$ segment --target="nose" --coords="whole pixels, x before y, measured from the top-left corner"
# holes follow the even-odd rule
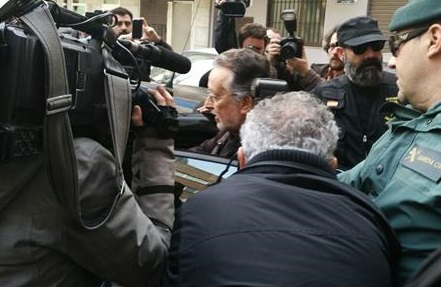
[[[387,64],[387,67],[391,69],[395,69],[396,67],[396,59],[393,55],[389,60]]]

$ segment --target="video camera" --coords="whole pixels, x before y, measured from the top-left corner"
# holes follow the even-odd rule
[[[252,0],[226,0],[226,2],[225,2],[220,5],[218,5],[218,7],[226,17],[240,18],[244,16],[246,10],[250,5],[250,1]]]
[[[86,33],[91,36],[82,40],[66,34],[59,33],[60,40],[64,53],[69,91],[72,96],[72,103],[69,112],[69,117],[74,134],[88,136],[96,134],[103,134],[109,132],[107,106],[105,97],[103,49],[107,49],[113,60],[114,66],[121,66],[120,70],[116,69],[122,77],[128,78],[127,74],[118,61],[118,57],[125,55],[129,58],[139,57],[147,60],[156,66],[182,73],[188,72],[191,67],[190,61],[186,58],[167,49],[151,45],[134,44],[128,41],[121,41],[116,39],[108,24],[114,14],[106,13],[95,13],[89,14],[89,18],[60,7],[52,2],[48,2],[51,14],[58,27],[69,27]],[[0,127],[42,127],[45,111],[46,88],[45,75],[45,58],[41,44],[38,38],[23,25],[13,17],[8,17],[11,0],[3,7],[0,19],[0,78],[3,82],[0,86]],[[156,110],[157,106],[140,107],[147,111]],[[152,101],[141,102],[136,100],[137,104],[156,104]],[[30,5],[41,4],[41,1],[28,1]],[[158,119],[158,114],[149,115],[149,119]],[[0,141],[4,137],[0,129]],[[11,137],[7,134],[4,138]]]
[[[255,99],[259,101],[269,97],[271,97],[280,92],[287,92],[288,90],[288,83],[284,80],[277,79],[271,78],[257,78],[253,80],[251,87],[251,91]]]
[[[284,21],[285,29],[288,31],[289,35],[281,39],[280,46],[281,44],[280,59],[283,60],[287,60],[295,57],[298,58],[302,58],[302,54],[304,43],[303,39],[296,36],[297,26],[297,17],[295,9],[287,9],[282,12],[282,20]]]

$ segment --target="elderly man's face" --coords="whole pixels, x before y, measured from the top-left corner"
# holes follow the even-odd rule
[[[132,19],[131,19],[129,14],[124,14],[126,15],[116,15],[117,19],[117,23],[116,24],[112,29],[116,36],[118,37],[122,35],[128,34],[132,32]]]
[[[247,113],[251,108],[249,105],[249,96],[242,99],[240,99],[227,88],[230,84],[233,76],[233,72],[227,68],[221,67],[214,67],[210,73],[208,82],[209,98],[213,106],[213,110],[212,112],[215,116],[215,120],[217,124],[217,128],[220,130],[227,130],[234,133],[239,132],[240,128],[244,121]]]
[[[382,53],[381,51],[384,46],[384,41],[378,41],[363,44],[363,45],[352,47],[345,47],[343,50],[343,57],[345,60],[345,71],[351,81],[358,85],[362,86],[371,87],[376,86],[381,83],[382,65]]]

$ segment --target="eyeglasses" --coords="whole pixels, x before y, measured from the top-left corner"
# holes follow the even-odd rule
[[[229,97],[230,96],[235,96],[235,94],[233,93],[222,95],[217,95],[211,92],[209,92],[207,100],[208,101],[212,103],[216,103],[220,101],[225,98]]]
[[[424,27],[405,32],[395,34],[395,35],[390,36],[389,40],[389,44],[391,52],[394,57],[397,57],[399,50],[400,46],[406,42],[419,36],[425,33],[429,27]]]
[[[347,46],[347,48],[350,48],[356,55],[360,55],[366,52],[369,47],[371,47],[374,52],[378,52],[382,50],[384,48],[385,42],[386,41],[372,41],[374,42],[370,42],[363,44],[355,46]]]

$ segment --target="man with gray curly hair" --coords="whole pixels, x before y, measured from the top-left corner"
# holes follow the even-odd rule
[[[345,286],[382,287],[391,286],[391,270],[398,251],[398,242],[385,218],[366,195],[338,181],[332,167],[335,163],[333,153],[338,137],[338,130],[332,114],[322,103],[306,92],[290,92],[262,100],[248,113],[240,132],[243,144],[238,153],[241,170],[225,180],[188,199],[177,212],[171,247],[171,253],[164,286],[319,286],[338,287]]]
[[[337,165],[336,159],[333,154],[338,140],[338,128],[331,112],[319,101],[311,97],[309,93],[301,92],[277,95],[270,100],[264,100],[252,111],[247,115],[247,119],[241,129],[240,133],[242,140],[242,147],[246,151],[245,156],[246,162],[258,154],[268,150],[295,150],[310,153],[326,160],[335,168]]]

